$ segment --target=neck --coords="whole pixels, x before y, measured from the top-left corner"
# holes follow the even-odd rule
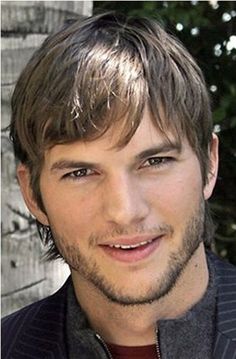
[[[75,289],[76,296],[81,306],[87,315],[90,323],[91,327],[103,337],[105,341],[119,345],[132,346],[153,344],[156,340],[156,329],[159,320],[168,319],[174,319],[180,317],[198,302],[203,296],[207,288],[209,276],[205,252],[203,244],[201,244],[184,269],[176,284],[168,294],[157,301],[150,304],[131,306],[124,306],[108,301],[97,289],[76,274],[78,273],[72,271],[72,278]]]

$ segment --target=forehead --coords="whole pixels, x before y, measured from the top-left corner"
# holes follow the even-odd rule
[[[121,147],[116,146],[119,142],[122,131],[118,126],[114,126],[107,131],[104,135],[97,139],[90,141],[84,141],[80,140],[71,143],[55,145],[50,149],[45,152],[45,163],[52,166],[55,161],[71,159],[94,162],[110,161],[111,163],[114,159],[123,161],[131,159],[146,150],[153,148],[159,148],[164,150],[171,149],[180,151],[183,146],[190,146],[185,138],[181,144],[170,131],[169,133],[163,134],[155,127],[151,118],[149,111],[145,110],[139,126],[133,136],[127,144]]]

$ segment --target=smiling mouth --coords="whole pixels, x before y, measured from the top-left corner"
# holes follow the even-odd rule
[[[145,259],[151,255],[159,246],[163,235],[144,241],[138,242],[140,243],[130,244],[111,244],[101,245],[101,247],[106,255],[118,261],[128,263],[133,263]]]
[[[137,244],[125,245],[119,244],[109,245],[110,248],[113,248],[125,250],[133,249],[144,246],[148,244],[153,242],[156,239],[150,239],[152,240],[143,241]]]

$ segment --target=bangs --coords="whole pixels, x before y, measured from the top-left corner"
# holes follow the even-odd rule
[[[67,143],[80,140],[89,141],[97,139],[103,135],[112,127],[119,129],[118,147],[126,145],[131,139],[141,122],[145,105],[149,108],[153,124],[166,138],[170,132],[179,143],[184,135],[196,152],[205,151],[211,135],[211,116],[208,96],[200,69],[180,43],[165,32],[159,25],[152,21],[131,19],[123,23],[103,18],[94,23],[90,18],[80,25],[76,22],[55,35],[50,36],[30,61],[27,69],[22,74],[13,96],[13,118],[24,119],[15,122],[13,137],[17,138],[20,134],[20,139],[14,142],[20,144],[20,150],[15,146],[16,152],[21,153],[21,161],[33,164],[42,161],[45,150],[57,144]],[[19,91],[23,93],[21,106],[14,104]]]
[[[99,44],[95,41],[96,45],[91,44],[81,52],[78,57],[57,59],[57,69],[52,65],[51,70],[43,74],[45,82],[49,84],[49,78],[54,77],[50,87],[44,88],[40,102],[34,106],[34,113],[29,117],[28,125],[31,121],[32,133],[41,135],[35,137],[33,148],[41,148],[43,152],[47,148],[57,144],[65,143],[80,140],[91,141],[100,137],[112,127],[118,125],[121,136],[117,146],[121,146],[129,142],[138,127],[142,117],[144,108],[148,101],[148,86],[144,74],[144,69],[139,57],[130,49],[122,46],[118,40],[116,46],[109,44]],[[43,62],[40,68],[44,69]],[[71,47],[70,53],[74,51]]]

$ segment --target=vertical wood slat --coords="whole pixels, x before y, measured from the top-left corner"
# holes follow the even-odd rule
[[[44,250],[37,233],[36,228],[22,199],[15,174],[16,166],[11,144],[8,139],[8,132],[7,127],[10,120],[10,97],[19,74],[37,47],[44,40],[48,33],[62,25],[67,18],[77,18],[91,15],[93,1],[1,1],[2,25],[2,39],[1,43],[2,53],[1,73],[2,129],[2,149],[1,153],[2,159],[2,315],[8,314],[34,301],[50,294],[59,288],[69,273],[67,266],[59,262],[48,263],[42,260]]]

